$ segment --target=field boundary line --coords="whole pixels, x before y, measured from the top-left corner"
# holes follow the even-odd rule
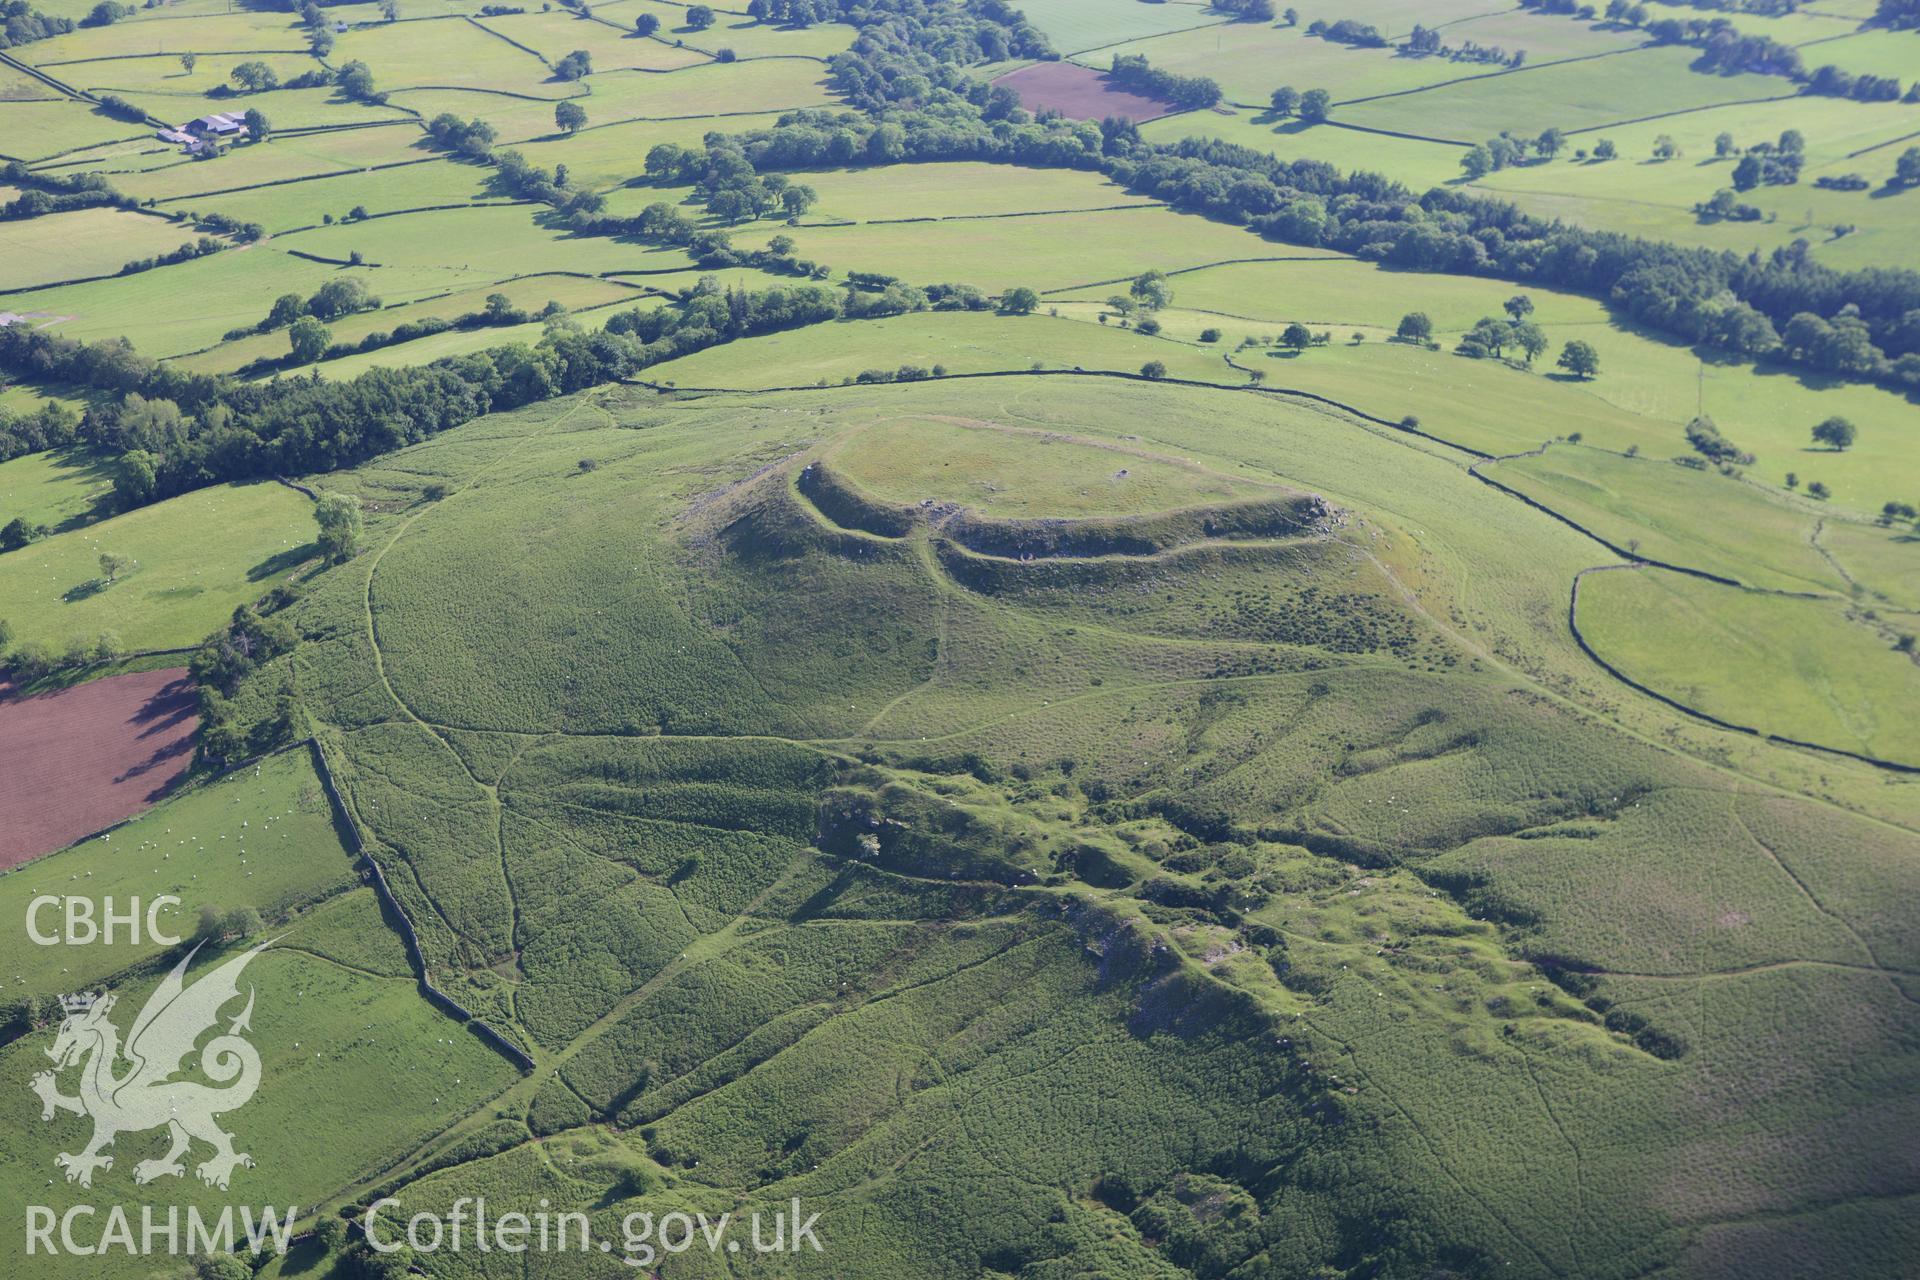
[[[468,14],[462,14],[457,16],[470,25],[508,44],[517,49],[534,57],[551,72],[554,65],[540,52],[510,37],[487,26],[477,18]]]
[[[1883,148],[1896,145],[1920,137],[1920,129],[1912,132],[1847,153],[1843,159],[1853,159]]]
[[[1334,253],[1310,255],[1281,255],[1226,259],[1163,272],[1169,278],[1180,275],[1222,267],[1277,262],[1349,262],[1361,261],[1353,255]],[[1046,296],[1130,282],[1134,277],[1117,277],[1062,286],[1040,291],[1041,296]]]
[[[891,225],[1058,216],[1074,214],[1172,208],[1166,201],[1151,200],[1137,203],[1062,209],[1021,210],[993,213],[937,215],[923,215],[910,217],[831,221],[802,223],[801,226],[825,229],[864,226]]]
[[[1078,50],[1060,53],[1059,60],[1071,63],[1083,56],[1126,45],[1143,45],[1165,37],[1236,24],[1243,20],[1235,18],[1224,18],[1217,21],[1199,23],[1192,26],[1173,29],[1147,35],[1118,40]]]
[[[324,179],[366,174],[436,162],[454,163],[441,155],[389,162],[378,165],[276,179],[238,186],[187,193],[162,199],[155,204],[170,204],[182,201],[275,188]],[[160,168],[182,167],[177,164]],[[395,121],[389,123],[398,124],[410,122]]]
[[[1393,91],[1333,102],[1333,106],[1346,106],[1414,95],[1476,81],[1489,80],[1630,53],[1638,52],[1653,46],[1653,42],[1648,41],[1627,48],[1584,54],[1486,72],[1479,75],[1465,75],[1416,88]],[[1441,25],[1450,26],[1487,17],[1501,16],[1514,11],[1503,10]]]
[[[107,55],[90,58],[65,59],[37,64],[43,67],[63,67],[99,62],[110,62],[157,58],[177,60],[179,53],[156,52]],[[305,48],[291,49],[235,49],[193,50],[196,56],[217,57],[242,56],[262,54],[310,56],[311,51]],[[188,91],[143,89],[137,91],[144,93],[163,93],[172,96],[206,96]]]
[[[322,787],[340,824],[352,835],[355,855],[365,862],[378,897],[398,921],[419,990],[428,1002],[459,1022],[500,1053],[524,1073],[534,1070],[534,1059],[512,1041],[433,984],[414,925],[393,892],[378,860],[372,855],[361,834],[358,821],[340,793],[318,736],[311,736],[302,742],[311,752]]]
[[[1570,137],[1609,128],[1617,128],[1711,110],[1717,110],[1733,107],[1762,104],[1796,99],[1805,96],[1797,92],[1708,104],[1685,108],[1564,131],[1564,136]]]
[[[1580,630],[1576,619],[1581,581],[1589,574],[1613,570],[1636,570],[1643,567],[1667,567],[1641,562],[1591,566],[1578,572],[1573,580],[1567,613],[1569,631],[1582,652],[1611,677],[1636,691],[1688,716],[1722,729],[1743,734],[1773,743],[1839,756],[1895,773],[1920,775],[1920,766],[1902,763],[1847,749],[1795,738],[1726,720],[1682,702],[1630,677],[1598,653]],[[1695,576],[1707,576],[1696,571]]]

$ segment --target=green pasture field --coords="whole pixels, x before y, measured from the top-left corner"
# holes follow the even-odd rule
[[[452,330],[404,344],[320,362],[312,368],[323,377],[337,380],[352,378],[373,368],[425,364],[441,358],[516,344],[535,345],[546,331],[542,323],[528,323],[522,325],[462,331]],[[586,328],[595,328],[590,317],[581,317]]]
[[[119,61],[94,64],[107,70],[103,79],[130,83],[125,68],[145,67],[163,78],[150,89],[133,88],[121,93],[158,118],[173,124],[213,111],[259,109],[283,141],[293,132],[372,123],[411,123],[410,119],[391,107],[349,100],[330,88],[278,89],[232,97],[199,96],[199,91],[216,86],[229,71],[223,66],[210,74],[207,61],[197,65],[192,91],[177,93],[172,90],[177,82],[167,78],[169,66],[178,75],[178,62],[168,55],[134,62]],[[314,69],[315,63],[288,57],[282,67],[270,56],[264,60],[277,67],[283,76]],[[177,157],[180,153],[179,146],[160,142],[148,134],[147,141]]]
[[[59,93],[44,83],[9,66],[0,67],[0,102],[41,101],[59,100]]]
[[[366,62],[378,87],[387,91],[424,87],[468,87],[520,93],[556,99],[578,92],[578,88],[553,78],[547,62],[463,16],[353,29],[337,37],[331,60],[337,65],[351,59]]]
[[[353,171],[319,176],[313,179],[210,195],[181,196],[162,202],[162,208],[181,204],[201,213],[216,212],[245,221],[261,223],[271,236],[321,225],[325,215],[343,222],[356,207],[377,215],[464,204],[503,203],[509,198],[489,190],[490,170],[450,160],[409,163],[370,172]]]
[[[305,910],[358,884],[353,857],[343,846],[308,748],[299,746],[176,793],[115,830],[27,863],[0,876],[0,899],[10,919],[24,922],[30,900],[43,895],[83,895],[99,901],[111,897],[121,913],[136,896],[144,909],[162,894],[181,899],[156,913],[162,932],[191,939],[204,907],[220,913],[251,906],[275,926],[289,912]],[[168,950],[144,932],[130,940],[122,926],[113,941],[71,946],[28,946],[22,932],[10,937],[2,967],[8,990],[86,990]],[[43,911],[38,923],[43,934],[64,935],[59,908]]]
[[[716,117],[712,126],[726,132],[726,117],[790,110],[803,107],[837,105],[825,87],[823,65],[808,58],[770,58],[739,61],[731,64],[704,63],[671,72],[613,71],[586,79],[587,97],[582,103],[591,118],[603,123],[634,119],[682,119],[701,116]],[[644,163],[644,152],[635,158]]]
[[[198,161],[185,159],[168,167],[114,177],[115,183],[137,198],[194,206],[191,197],[285,181],[363,170],[376,165],[424,159],[434,154],[424,148],[419,131],[404,124],[270,137],[264,142],[229,148],[216,158]]]
[[[1447,25],[1441,29],[1443,42],[1453,46],[1470,40],[1484,47],[1497,47],[1512,53],[1524,50],[1526,66],[1599,55],[1636,48],[1648,42],[1644,31],[1601,21],[1586,21],[1564,15],[1532,12],[1518,8],[1504,12],[1492,12]]]
[[[1296,320],[1311,326],[1365,326],[1393,331],[1406,313],[1419,310],[1430,318],[1438,335],[1466,331],[1484,316],[1503,316],[1502,304],[1521,291],[1536,304],[1532,319],[1552,331],[1554,325],[1603,323],[1606,313],[1602,304],[1581,295],[1515,286],[1511,282],[1392,270],[1352,258],[1329,257],[1306,260],[1233,263],[1181,272],[1168,278],[1176,308],[1209,313],[1230,346],[1257,325],[1270,329]],[[1065,290],[1056,295],[1062,301],[1102,302],[1120,289]],[[1267,242],[1275,257],[1291,254],[1295,247]]]
[[[1828,98],[1797,98],[1786,101],[1706,110],[1614,128],[1573,139],[1575,146],[1588,147],[1601,135],[1613,140],[1621,156],[1612,162],[1580,162],[1570,157],[1498,171],[1472,184],[1541,211],[1590,225],[1718,248],[1767,250],[1802,236],[1814,242],[1819,257],[1840,267],[1907,261],[1914,255],[1907,230],[1910,194],[1875,193],[1890,178],[1904,138],[1915,129],[1912,109],[1896,103],[1867,104]],[[1713,145],[1720,132],[1730,132],[1741,147],[1774,140],[1786,129],[1799,129],[1806,138],[1807,158],[1800,184],[1758,188],[1739,197],[1769,212],[1771,221],[1702,223],[1691,208],[1731,184],[1734,159],[1716,159]],[[1821,174],[1855,174],[1869,178],[1877,190],[1861,192],[1822,191],[1811,184]],[[1657,137],[1670,135],[1682,153],[1665,162],[1651,157]],[[1832,227],[1844,221],[1860,230],[1835,240]]]
[[[328,326],[333,343],[351,343],[375,332],[390,332],[399,325],[431,317],[451,319],[485,309],[489,295],[503,294],[518,308],[539,312],[549,301],[557,301],[571,310],[601,306],[625,300],[639,301],[645,296],[636,288],[611,281],[560,274],[548,274],[508,280],[339,318]],[[288,334],[281,329],[236,339],[178,358],[182,367],[203,372],[232,372],[258,359],[278,359],[289,352]],[[408,343],[380,349],[387,365],[415,363]],[[501,335],[505,330],[480,328],[473,333]]]
[[[1152,37],[1089,52],[1074,60],[1104,71],[1115,55],[1145,55],[1153,66],[1186,75],[1204,75],[1218,81],[1229,104],[1265,108],[1274,89],[1288,84],[1300,90],[1325,87],[1337,102],[1416,89],[1497,71],[1496,66],[1396,55],[1392,49],[1365,49],[1305,35],[1305,28],[1229,23]]]
[[[1033,168],[965,162],[933,163],[810,171],[792,179],[814,188],[820,199],[804,216],[805,223],[850,221],[867,222],[1097,209],[1154,204],[1099,175],[1074,170]]]
[[[708,61],[710,56],[696,49],[680,48],[659,40],[639,37],[629,24],[623,29],[561,10],[476,19],[484,28],[537,51],[551,65],[577,49],[584,49],[592,56],[595,72],[626,68],[666,71]]]
[[[1113,328],[1073,324],[1043,316],[1012,317],[983,313],[919,313],[876,320],[842,321],[710,348],[648,369],[647,380],[684,386],[748,389],[839,383],[876,368],[890,373],[903,364],[930,370],[936,364],[954,374],[1080,368],[1136,373],[1149,361],[1162,361],[1169,376],[1241,384],[1247,378],[1227,367],[1217,352]]]
[[[193,238],[189,229],[160,218],[109,208],[81,209],[20,221],[0,222],[0,289],[15,290],[50,284],[60,280],[112,274],[129,262],[170,252]]]
[[[1542,503],[1614,543],[1647,557],[1774,590],[1845,595],[1848,583],[1813,545],[1812,538],[1820,516],[1814,504],[1792,501],[1756,485],[1650,458],[1631,458],[1583,446],[1556,445],[1541,455],[1515,457],[1482,467],[1480,472]]]
[[[682,250],[579,235],[537,224],[535,209],[521,206],[477,205],[461,209],[417,212],[276,236],[272,246],[343,261],[358,251],[372,267],[369,285],[381,296],[462,288],[533,273],[570,271],[588,273],[686,268],[691,261]]]
[[[251,93],[234,98],[209,98],[210,90],[223,86],[232,91],[239,86],[231,78],[232,69],[244,62],[263,62],[282,82],[318,66],[310,54],[301,50],[296,37],[285,51],[254,53],[211,53],[199,58],[192,74],[184,70],[177,50],[141,55],[119,55],[60,64],[47,70],[70,86],[94,93],[106,92],[126,97],[161,118],[176,122],[215,110],[233,109],[235,103],[254,105]]]
[[[202,349],[218,342],[229,329],[259,322],[280,292],[297,291],[308,295],[339,272],[339,268],[292,257],[268,242],[226,251],[167,268],[118,279],[32,291],[8,297],[8,310],[57,317],[63,335],[92,340],[126,336],[140,352],[161,358]],[[401,291],[381,287],[388,302],[403,300]],[[444,290],[420,287],[416,295]]]
[[[1782,485],[1788,472],[1829,485],[1835,505],[1855,514],[1871,514],[1920,483],[1903,432],[1912,410],[1905,397],[1882,388],[1805,376],[1777,367],[1704,361],[1691,349],[1609,320],[1601,303],[1576,295],[1488,280],[1393,271],[1350,260],[1234,263],[1171,275],[1174,307],[1161,317],[1166,335],[1191,342],[1208,326],[1221,330],[1219,349],[1243,365],[1266,371],[1270,385],[1315,391],[1395,421],[1411,413],[1425,429],[1453,443],[1495,454],[1529,451],[1548,439],[1580,432],[1588,443],[1619,452],[1632,447],[1660,459],[1691,453],[1682,430],[1695,415],[1705,413],[1740,447],[1757,455],[1751,476],[1767,485]],[[1455,337],[1483,315],[1501,315],[1501,304],[1516,291],[1528,294],[1552,345],[1530,373],[1495,361],[1469,362],[1450,353]],[[1332,334],[1333,343],[1293,356],[1270,346],[1238,351],[1242,338],[1270,340],[1294,320]],[[1551,363],[1561,344],[1577,336],[1601,353],[1601,373],[1591,381],[1570,380]],[[1118,286],[1059,290],[1062,317],[1092,323]],[[1435,323],[1439,352],[1387,341],[1402,314],[1424,310]],[[1812,445],[1811,427],[1833,414],[1846,417],[1860,430],[1856,444],[1843,453]],[[1366,333],[1368,341],[1352,343],[1355,330]]]
[[[1920,764],[1920,735],[1904,709],[1912,705],[1920,674],[1910,656],[1893,648],[1900,620],[1868,620],[1846,603],[1749,592],[1658,570],[1590,574],[1582,583],[1578,618],[1582,632],[1600,655],[1637,681],[1708,714],[1766,732],[1909,764]]]
[[[389,98],[389,104],[418,114],[422,120],[429,120],[444,112],[451,112],[463,119],[483,118],[496,129],[500,143],[511,146],[533,139],[545,139],[555,133],[554,115],[556,103],[569,95],[537,96],[510,95],[478,89],[416,89],[393,92]],[[591,118],[597,115],[590,100],[579,98]]]
[[[842,23],[819,22],[802,29],[753,20],[741,7],[715,9],[716,23],[704,31],[696,32],[685,25],[686,6],[647,0],[615,0],[593,8],[594,18],[633,34],[635,20],[642,12],[650,12],[660,19],[660,31],[649,40],[671,48],[678,46],[709,54],[721,48],[731,48],[739,58],[784,57],[809,57],[824,60],[849,47],[855,38],[854,29]]]
[[[1295,119],[1274,120],[1262,112],[1244,109],[1228,114],[1220,111],[1188,112],[1152,121],[1141,127],[1142,137],[1156,143],[1174,143],[1188,137],[1214,138],[1268,152],[1287,160],[1305,159],[1327,162],[1343,172],[1368,171],[1386,174],[1419,192],[1460,177],[1459,160],[1465,148],[1455,144],[1389,136],[1328,125],[1308,125]]]
[[[259,598],[310,557],[314,530],[309,499],[293,490],[270,482],[202,489],[43,540],[0,559],[0,588],[18,644],[37,640],[61,649],[73,637],[93,638],[111,630],[128,650],[145,650],[196,645],[238,605]],[[97,558],[106,551],[130,557],[139,565],[111,584],[105,583]]]
[[[122,22],[79,30],[30,44],[21,50],[18,59],[63,80],[62,64],[107,57],[195,52],[211,62],[226,54],[275,51],[305,53],[305,41],[291,16],[280,12],[238,10],[230,13],[204,14],[181,20]]]
[[[559,133],[548,110],[544,131],[535,131],[531,139],[514,146],[532,164],[548,168],[566,164],[572,186],[594,190],[609,189],[615,199],[652,192],[653,188],[637,188],[629,194],[621,190],[627,182],[644,180],[644,156],[651,147],[663,143],[698,148],[703,137],[717,128],[726,133],[772,127],[779,114],[750,115],[719,120],[703,117],[669,121],[646,120],[604,124],[599,118],[593,101],[584,103],[589,123],[580,133],[568,136]],[[538,125],[529,118],[529,128]]]
[[[738,244],[762,243],[776,233],[791,236],[798,256],[830,264],[836,271],[861,270],[894,275],[916,284],[964,282],[995,292],[1021,285],[1040,290],[1061,290],[1132,277],[1150,269],[1172,270],[1243,258],[1278,256],[1276,247],[1242,229],[1162,208],[1144,207],[1138,209],[878,225],[781,227],[763,237],[748,227],[735,237]],[[1289,254],[1312,255],[1314,250],[1288,249]],[[1071,257],[1060,252],[1066,244],[1075,247]]]
[[[79,450],[49,450],[20,456],[0,463],[0,526],[18,517],[58,532],[96,519],[108,508],[115,470],[109,462]]]
[[[1054,48],[1066,56],[1121,41],[1136,40],[1193,27],[1217,24],[1221,18],[1199,3],[1177,3],[1115,6],[1099,0],[1032,0],[1021,7],[1029,22],[1042,31]]]
[[[1911,554],[1920,540],[1914,529],[1831,520],[1820,527],[1819,542],[1868,593],[1868,601],[1906,612],[1920,611],[1920,559]]]
[[[1794,86],[1780,78],[1749,74],[1729,76],[1695,74],[1686,68],[1696,55],[1691,49],[1655,46],[1603,58],[1545,66],[1336,108],[1333,118],[1343,123],[1465,143],[1478,143],[1525,119],[1524,133],[1533,134],[1552,125],[1576,136],[1574,145],[1585,145],[1580,135],[1648,115],[1709,106],[1791,96]]]
[[[11,101],[4,104],[9,130],[0,143],[0,155],[25,161],[41,161],[70,152],[79,151],[110,142],[150,136],[150,131],[72,99]]]
[[[1831,488],[1833,502],[1855,512],[1877,514],[1884,503],[1920,488],[1920,463],[1915,460],[1907,433],[1914,409],[1910,400],[1886,389],[1802,375],[1777,366],[1747,367],[1706,363],[1700,381],[1701,406],[1728,435],[1759,457],[1754,475],[1770,484],[1784,484],[1788,472],[1797,473],[1802,486],[1819,479]],[[1812,443],[1811,427],[1835,414],[1849,419],[1858,429],[1857,443],[1842,454]]]
[[[1686,449],[1678,425],[1622,410],[1574,382],[1492,361],[1471,361],[1445,350],[1434,352],[1398,343],[1370,342],[1354,344],[1337,330],[1334,343],[1292,356],[1280,349],[1252,350],[1235,356],[1241,364],[1266,371],[1268,386],[1312,391],[1394,422],[1413,415],[1421,429],[1453,444],[1491,454],[1523,452],[1578,431],[1588,443],[1621,451],[1634,446],[1658,456],[1670,456]]]
[[[1061,438],[1055,434],[1004,430],[913,417],[869,425],[836,442],[829,456],[833,467],[874,498],[899,505],[916,505],[926,499],[957,503],[991,518],[1081,517],[1131,515],[1261,497],[1263,490],[1244,481],[1160,456]]]
[[[1917,52],[1911,31],[1872,29],[1806,45],[1801,50],[1805,65],[1810,69],[1829,64],[1855,75],[1875,75],[1899,79],[1905,87],[1914,82]]]

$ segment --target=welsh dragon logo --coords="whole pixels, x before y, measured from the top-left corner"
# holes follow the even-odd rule
[[[198,1072],[223,1088],[179,1077],[202,1034],[218,1024],[221,1009],[238,997],[241,970],[267,945],[263,942],[187,986],[183,976],[198,947],[188,953],[155,990],[136,1017],[124,1047],[110,1015],[117,1001],[112,994],[61,997],[65,1015],[49,1054],[56,1066],[35,1076],[30,1085],[42,1102],[42,1121],[51,1121],[59,1110],[93,1118],[93,1137],[79,1154],[61,1153],[56,1158],[68,1181],[91,1187],[95,1170],[112,1168],[113,1157],[101,1153],[121,1134],[167,1127],[171,1145],[163,1157],[141,1161],[134,1169],[138,1184],[185,1174],[182,1159],[195,1139],[213,1147],[213,1155],[195,1168],[204,1183],[226,1190],[234,1167],[254,1165],[250,1155],[234,1151],[233,1136],[218,1125],[214,1117],[241,1108],[255,1093],[262,1073],[258,1052],[242,1035],[248,1028],[255,998],[249,986],[245,1007],[198,1054]],[[80,1070],[77,1097],[59,1093],[57,1074],[77,1065]]]

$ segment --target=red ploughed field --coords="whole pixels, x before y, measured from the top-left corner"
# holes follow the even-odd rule
[[[175,668],[103,678],[61,691],[24,698],[0,697],[0,870],[63,847],[150,807],[184,774],[191,761],[191,738],[198,725],[196,697],[185,668]]]
[[[1167,103],[1112,87],[1103,72],[1063,61],[1037,63],[1008,73],[993,80],[992,85],[1008,87],[1017,94],[1023,107],[1032,112],[1050,108],[1069,118],[1099,120],[1110,116],[1128,119],[1137,125],[1169,114],[1175,109]]]

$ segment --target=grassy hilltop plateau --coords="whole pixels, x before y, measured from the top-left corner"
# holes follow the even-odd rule
[[[1920,14],[1916,0],[1364,0],[1277,10],[1273,0],[510,0],[0,0],[0,1192],[0,1275],[128,1280],[831,1277],[835,1280],[1881,1279],[1920,1275]],[[102,1241],[109,1205],[132,1216],[293,1206],[290,1244],[193,1256]],[[520,1251],[406,1241],[408,1217],[471,1222],[564,1214],[614,1246]],[[142,929],[92,937],[61,902],[122,912],[139,898]],[[150,1033],[186,1025],[178,1071]]]

